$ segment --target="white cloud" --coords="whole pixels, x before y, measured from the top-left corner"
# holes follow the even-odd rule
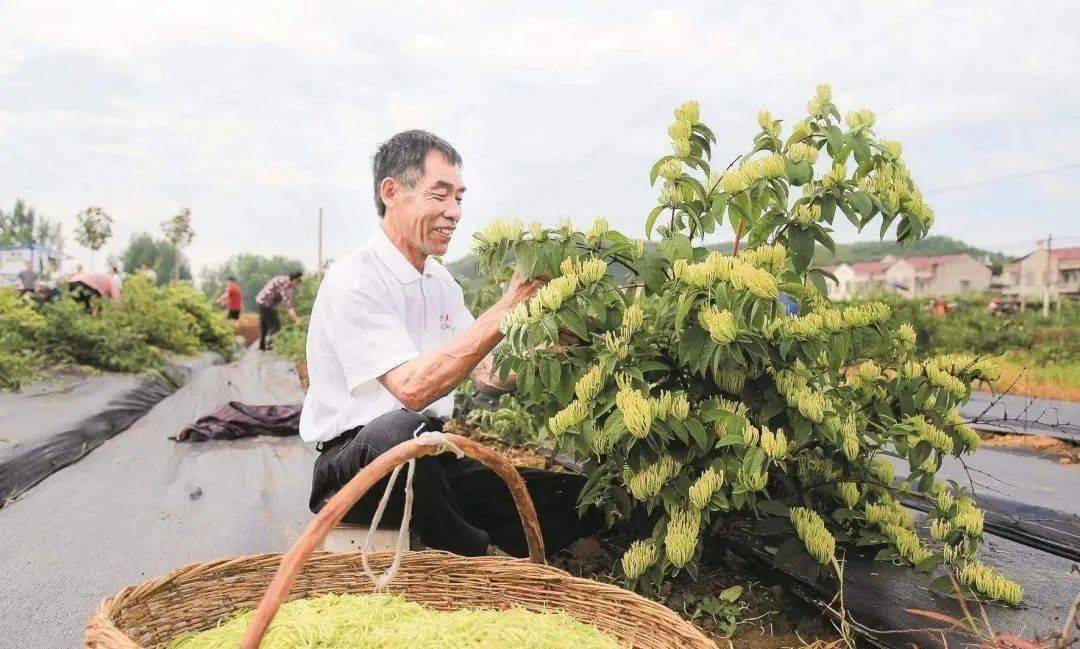
[[[7,43],[0,53],[0,205],[20,196],[65,219],[92,202],[109,204],[118,220],[117,250],[132,231],[152,230],[180,204],[191,204],[200,234],[190,252],[196,264],[218,263],[234,251],[255,250],[312,258],[308,222],[320,205],[326,207],[329,255],[336,256],[363,240],[372,227],[369,158],[376,145],[398,129],[424,127],[444,135],[463,152],[469,193],[464,223],[450,256],[466,253],[470,231],[505,213],[552,222],[570,214],[582,223],[603,212],[618,226],[636,235],[656,193],[647,183],[646,169],[668,147],[664,131],[674,104],[697,97],[720,140],[716,157],[723,163],[746,149],[756,111],[763,106],[789,121],[800,114],[816,82],[831,81],[842,108],[871,107],[879,113],[878,131],[903,141],[910,166],[924,187],[956,185],[1071,161],[1079,143],[1080,72],[1063,62],[1078,58],[1080,48],[1069,28],[1080,16],[1073,4],[895,3],[884,4],[806,3],[794,11],[785,3],[728,5],[623,3],[532,5],[479,3],[358,3],[191,0],[180,5],[117,0],[86,5],[55,0],[8,0],[0,8]],[[975,238],[985,231],[985,213],[1001,219],[996,238],[1025,237],[1023,219],[1006,218],[1016,210],[1043,213],[1064,231],[1078,227],[1059,207],[1080,200],[1076,172],[935,196],[940,232]]]

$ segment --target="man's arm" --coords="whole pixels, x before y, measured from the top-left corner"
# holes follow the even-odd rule
[[[507,376],[506,380],[502,380],[494,371],[494,352],[486,355],[470,374],[471,379],[476,387],[481,393],[492,396],[497,396],[513,390],[516,384],[515,378],[512,373]]]
[[[419,412],[450,392],[474,370],[490,353],[503,336],[499,329],[500,323],[507,312],[519,303],[528,299],[546,283],[541,280],[523,280],[515,273],[507,292],[499,302],[479,316],[472,325],[436,350],[409,360],[379,377],[380,382],[409,410]]]

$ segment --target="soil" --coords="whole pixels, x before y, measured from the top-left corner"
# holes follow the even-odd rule
[[[990,447],[1019,449],[1030,452],[1039,457],[1056,460],[1059,464],[1080,467],[1080,446],[1050,436],[1019,434],[1003,434],[979,431],[980,437],[983,441],[983,445]]]
[[[455,419],[448,422],[444,428],[444,432],[456,434],[481,442],[502,454],[515,466],[544,469],[554,471],[561,471],[565,469],[552,459],[550,451],[536,445],[530,444],[515,445],[507,443],[498,437],[468,426],[460,420]]]

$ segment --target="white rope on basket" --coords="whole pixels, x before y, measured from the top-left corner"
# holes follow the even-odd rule
[[[371,550],[372,541],[398,476],[403,465],[396,466],[390,475],[387,486],[381,498],[360,551],[362,566],[365,575],[373,582],[375,592],[383,589],[394,577],[399,568],[404,553],[409,547],[409,529],[413,503],[413,479],[415,471],[415,458],[409,460],[405,488],[405,500],[400,527],[395,547],[395,556],[390,566],[379,576],[374,573],[368,563],[368,554]],[[421,445],[437,447],[434,453],[452,452],[460,460],[465,453],[449,439],[446,434],[438,431],[420,432],[426,424],[422,424],[413,432],[413,436]]]

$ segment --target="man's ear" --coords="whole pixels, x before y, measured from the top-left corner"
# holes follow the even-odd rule
[[[400,196],[400,186],[394,178],[390,177],[385,177],[380,183],[379,187],[380,197],[384,205],[388,208],[396,203],[397,198]]]

